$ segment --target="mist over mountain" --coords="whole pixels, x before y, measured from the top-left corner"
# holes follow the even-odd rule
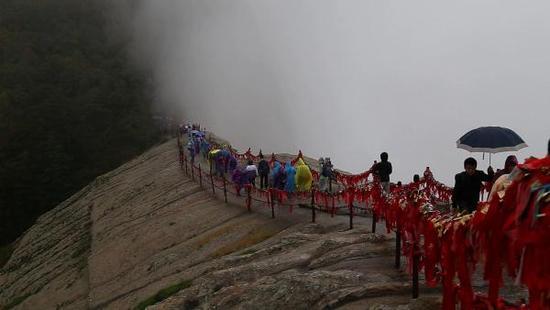
[[[31,1],[27,0],[8,0],[0,2],[0,96],[0,245],[11,242],[30,226],[39,215],[55,206],[95,178],[132,158],[157,141],[158,131],[152,120],[151,105],[153,98],[149,74],[130,60],[125,33],[109,20],[110,8],[101,0],[68,1],[64,0]]]
[[[429,165],[437,177],[452,186],[453,174],[461,170],[464,158],[473,154],[456,148],[455,141],[469,129],[491,125],[509,127],[521,135],[530,147],[517,153],[519,158],[545,155],[550,126],[545,116],[550,112],[547,69],[550,65],[550,46],[545,38],[550,34],[550,21],[545,17],[550,5],[543,1],[533,1],[526,5],[511,1],[464,1],[457,3],[423,0],[413,2],[348,0],[344,1],[303,0],[161,1],[133,1],[131,6],[124,6],[124,1],[117,1],[119,21],[126,24],[132,39],[134,56],[153,72],[156,95],[160,104],[227,137],[239,147],[298,153],[299,149],[313,157],[330,156],[338,166],[353,172],[364,171],[384,151],[388,152],[395,169],[393,180],[410,181],[414,173],[420,173]],[[500,168],[509,152],[493,156],[493,166]],[[474,154],[484,170],[489,162],[479,154]]]

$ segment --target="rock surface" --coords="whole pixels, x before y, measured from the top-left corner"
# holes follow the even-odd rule
[[[0,305],[24,309],[130,309],[161,290],[186,280],[192,281],[190,286],[177,292],[170,297],[149,307],[153,309],[225,309],[229,308],[248,309],[435,309],[439,308],[439,298],[424,294],[428,298],[411,302],[408,276],[401,270],[393,269],[394,242],[391,235],[369,233],[370,218],[355,219],[355,229],[348,230],[347,217],[318,214],[316,225],[311,223],[311,213],[306,209],[295,209],[291,215],[284,209],[277,209],[277,219],[270,219],[271,210],[258,205],[249,213],[242,205],[242,200],[232,199],[228,205],[205,184],[204,188],[186,176],[178,163],[174,139],[149,151],[130,162],[103,176],[42,217],[18,242],[12,257],[0,272]]]

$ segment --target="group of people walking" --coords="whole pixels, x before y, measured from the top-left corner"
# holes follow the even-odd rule
[[[293,165],[292,162],[288,161],[284,164],[278,161],[275,161],[268,177],[268,184],[270,187],[285,191],[290,193],[306,191],[310,190],[313,182],[313,176],[310,168],[301,157]]]
[[[248,159],[244,165],[239,165],[237,158],[230,152],[229,146],[223,145],[219,148],[212,148],[198,125],[180,126],[180,134],[188,137],[186,148],[192,164],[196,156],[201,155],[208,160],[214,173],[218,176],[228,176],[233,183],[237,185],[237,194],[240,194],[240,190],[248,184],[257,187],[256,178],[260,178],[259,189],[272,188],[285,191],[290,193],[308,191],[312,188],[313,176],[311,169],[302,158],[298,158],[294,163],[290,161],[282,162],[276,160],[272,163],[268,162],[260,150],[259,159],[257,166],[252,159]],[[325,192],[331,192],[334,179],[333,165],[328,157],[319,159],[319,190]],[[381,162],[375,164],[372,168],[374,177],[379,180],[384,190],[389,193],[390,175],[393,169],[388,159],[388,154],[384,152],[381,156]]]
[[[310,169],[300,157],[294,164],[289,161],[284,164],[278,161],[274,161],[272,165],[264,158],[263,154],[259,154],[260,159],[257,166],[252,160],[248,160],[246,165],[242,167],[237,166],[233,171],[228,171],[231,175],[231,180],[238,185],[238,190],[248,184],[256,187],[256,178],[260,178],[259,188],[263,189],[272,188],[282,190],[291,193],[311,190],[313,179],[312,174]]]
[[[311,189],[313,178],[311,170],[300,157],[294,164],[291,162],[282,163],[276,160],[272,164],[266,160],[261,152],[257,164],[251,159],[247,159],[245,163],[240,166],[238,160],[231,152],[229,146],[223,145],[218,148],[212,148],[202,133],[196,131],[189,131],[187,149],[192,163],[197,154],[202,153],[208,160],[214,174],[221,177],[228,177],[237,187],[237,194],[239,195],[242,188],[249,184],[255,187],[257,186],[256,178],[260,177],[259,188],[264,189],[268,187],[286,191],[292,193],[298,191],[307,191]]]
[[[301,157],[293,163],[289,161],[283,163],[276,160],[271,163],[266,160],[260,151],[257,166],[252,159],[248,159],[244,165],[239,165],[238,160],[232,155],[228,146],[223,146],[218,149],[212,149],[199,125],[189,125],[184,127],[180,126],[180,135],[188,134],[187,150],[193,164],[196,155],[201,154],[209,161],[217,176],[228,176],[238,186],[238,195],[243,187],[248,184],[257,187],[256,178],[260,177],[259,189],[272,188],[285,191],[289,193],[308,191],[312,188],[313,176],[310,168]],[[501,200],[506,188],[512,181],[514,168],[519,164],[516,156],[510,155],[506,159],[503,169],[499,169],[495,174],[492,167],[488,167],[487,172],[477,170],[477,161],[471,156],[464,161],[464,171],[455,175],[455,183],[452,196],[452,208],[459,211],[471,213],[475,210],[480,200],[480,194],[484,188],[490,189],[489,200],[498,196]],[[393,169],[387,152],[382,152],[380,156],[380,162],[375,161],[371,169],[374,180],[379,182],[384,193],[390,193],[390,179]],[[334,179],[334,169],[329,157],[319,159],[318,163],[319,179],[319,190],[323,192],[331,192]],[[431,172],[428,167],[424,173],[425,178],[431,176]],[[419,183],[420,177],[416,174],[413,181]],[[548,146],[548,156],[550,156],[550,140]]]
[[[208,151],[209,145],[207,141],[203,131],[200,130],[200,125],[196,124],[189,124],[187,125],[180,125],[178,131],[179,129],[179,136],[183,136],[187,135],[188,139],[188,142],[186,146],[187,151],[188,151],[191,163],[194,163],[195,157],[198,154],[203,153],[205,157]]]

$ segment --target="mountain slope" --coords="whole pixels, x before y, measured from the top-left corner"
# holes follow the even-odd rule
[[[56,208],[40,217],[36,224],[19,240],[12,256],[0,273],[0,305],[26,309],[130,309],[164,289],[178,287],[167,298],[152,307],[157,309],[206,308],[314,308],[337,307],[365,309],[375,304],[408,305],[410,289],[403,272],[393,269],[393,242],[388,235],[369,233],[370,224],[368,218],[356,219],[354,230],[347,230],[347,218],[320,214],[316,224],[310,224],[311,212],[300,208],[291,214],[285,209],[276,209],[277,219],[270,219],[270,209],[255,206],[250,213],[242,205],[242,201],[232,199],[229,204],[188,178],[178,164],[175,144],[174,139],[153,149],[113,171],[102,176]]]

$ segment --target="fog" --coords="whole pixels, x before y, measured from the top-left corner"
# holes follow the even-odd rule
[[[383,150],[388,152],[394,168],[393,180],[410,181],[414,173],[420,173],[429,165],[437,178],[452,186],[453,175],[461,170],[463,159],[471,155],[478,159],[480,169],[488,166],[480,154],[457,149],[456,140],[470,129],[490,125],[509,127],[522,136],[529,146],[517,154],[520,161],[529,155],[544,156],[550,134],[550,25],[548,1],[474,0],[452,1],[430,0],[401,1],[385,0],[156,0],[135,2],[120,13],[119,20],[127,25],[133,41],[132,55],[152,71],[159,106],[201,124],[231,141],[235,148],[296,153],[300,149],[310,157],[329,156],[337,167],[354,173],[367,169]],[[493,155],[493,166],[499,169],[508,153]]]

